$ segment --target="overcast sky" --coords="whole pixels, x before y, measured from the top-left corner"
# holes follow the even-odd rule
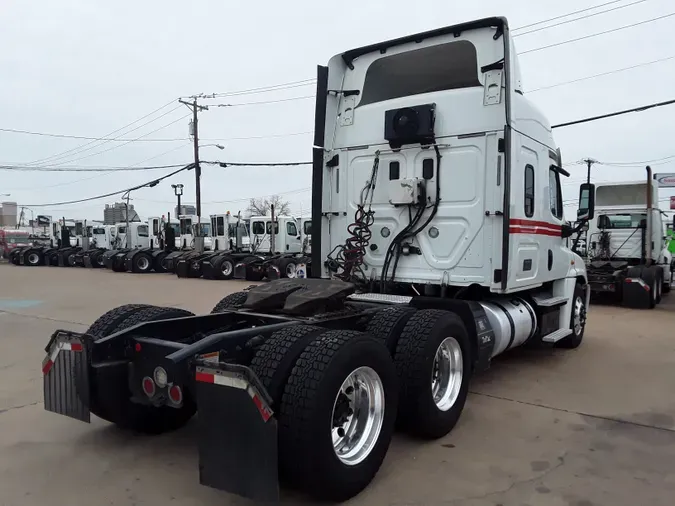
[[[0,132],[0,164],[25,164],[46,159],[36,165],[89,166],[169,165],[191,162],[192,148],[188,135],[188,108],[175,102],[178,96],[236,91],[313,78],[317,64],[325,64],[333,54],[362,45],[487,16],[505,15],[513,28],[607,2],[603,0],[526,0],[463,2],[448,0],[418,0],[413,5],[403,0],[347,0],[337,3],[302,1],[250,3],[246,2],[153,0],[105,2],[4,0],[0,20],[0,128],[95,137],[106,135],[165,105],[160,111],[114,136],[185,140],[168,142],[96,143],[81,147],[86,141]],[[525,91],[553,124],[674,98],[669,79],[675,76],[675,59],[577,83],[536,91],[532,90],[675,55],[672,42],[673,17],[613,33],[520,56]],[[200,134],[204,144],[221,143],[226,150],[206,146],[201,149],[201,159],[246,162],[311,160],[314,103],[311,98],[269,104],[214,107],[200,115]],[[555,131],[566,165],[588,156],[606,162],[636,162],[675,155],[672,124],[673,106]],[[295,214],[310,212],[310,168],[223,168],[204,166],[202,184],[203,214],[244,209],[248,197],[282,193],[289,198]],[[80,199],[125,188],[171,171],[167,169],[132,173],[59,173],[0,171],[0,193],[12,193],[8,199],[26,205]],[[515,38],[518,52],[666,15],[675,10],[671,0],[646,0],[623,9]],[[133,192],[133,202],[142,217],[172,212],[175,201],[170,183],[185,184],[185,202],[194,202],[194,172],[187,172],[153,188]],[[206,100],[205,104],[233,104],[312,96],[315,88],[311,85],[287,90]],[[102,220],[104,204],[115,202],[115,198],[56,208],[33,208],[37,214]],[[592,174],[595,181],[643,178],[644,166],[621,168],[596,165]],[[585,166],[567,165],[572,175],[563,188],[565,199],[574,199],[585,176]],[[653,165],[655,172],[675,172],[675,161]],[[604,10],[636,2],[626,0],[598,9]],[[151,120],[156,120],[130,133],[123,133]]]

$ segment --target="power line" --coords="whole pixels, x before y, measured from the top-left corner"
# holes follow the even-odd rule
[[[605,72],[589,76],[568,81],[542,87],[527,91],[527,93],[532,93],[544,90],[592,79],[617,73],[666,61],[675,59],[675,55],[667,57],[626,67]]]
[[[590,14],[577,18],[560,22],[555,24],[543,27],[533,29],[525,32],[520,33],[513,35],[516,37],[533,33],[549,29],[555,27],[575,22],[593,17],[615,11],[623,9],[634,5],[646,2],[648,0],[637,0],[630,3],[602,11]],[[614,1],[609,3],[615,3]]]
[[[228,104],[215,104],[209,106],[211,107],[232,107],[245,106],[260,105],[276,103],[308,99],[316,99],[315,95],[309,95],[305,96],[293,97],[282,99],[271,100],[263,101],[259,101],[242,103]]]
[[[301,80],[260,87],[234,91],[208,94],[202,94],[197,96],[197,98],[211,98],[242,95],[268,92],[299,87],[316,83],[315,78]]]
[[[254,162],[250,163],[246,162],[202,162],[208,164],[219,165],[224,168],[231,166],[238,166],[261,167],[291,166],[311,165],[314,163],[310,161],[311,162]]]
[[[200,140],[207,141],[221,141],[244,140],[262,139],[271,138],[280,138],[292,136],[296,136],[309,134],[313,134],[313,131],[305,131],[301,132],[295,132],[283,134],[276,134],[256,136],[235,137],[223,138],[203,138]]]
[[[675,103],[675,99],[663,102],[655,103],[631,109],[624,110],[602,115],[582,119],[554,125],[550,128],[560,128],[575,125],[612,117],[634,112],[641,112],[649,109],[661,107],[673,104]]]
[[[43,166],[28,166],[4,165],[0,165],[0,170],[9,170],[23,172],[105,172],[113,170],[117,172],[132,171],[141,171],[181,167],[185,164],[174,164],[170,165],[148,166],[137,167],[133,166],[116,166],[86,167],[77,168],[69,167]]]
[[[64,134],[58,134],[42,132],[29,131],[17,129],[4,128],[0,128],[0,132],[2,132],[40,136],[59,138],[78,139],[83,140],[106,141],[118,141],[116,142],[135,141],[129,139],[117,137],[110,138],[104,137],[91,137],[74,135]],[[172,142],[189,140],[186,138],[176,138],[168,139],[157,138],[153,139],[142,139],[137,142]]]
[[[156,129],[136,138],[120,144],[111,147],[104,150],[99,151],[77,158],[60,162],[53,164],[57,166],[63,164],[70,163],[78,161],[102,154],[119,148],[124,146],[157,132],[189,117],[189,114],[181,117]],[[103,142],[99,147],[104,144]]]
[[[90,141],[79,146],[47,157],[30,162],[27,164],[33,164],[61,158],[69,153],[76,154],[95,148],[96,146],[83,150],[81,149],[99,141]],[[135,124],[153,115],[169,106],[175,103],[171,101],[128,124],[104,135],[104,137],[108,137],[126,129]],[[156,120],[163,116],[159,116]]]
[[[657,159],[649,160],[634,162],[604,162],[600,161],[596,163],[604,166],[625,167],[641,167],[648,164],[654,164],[656,165],[669,162],[670,160],[675,159],[675,155],[671,155],[669,156]]]
[[[194,163],[186,165],[177,170],[165,175],[142,184],[129,188],[101,195],[77,200],[44,204],[25,204],[21,203],[20,206],[29,207],[55,207],[64,205],[68,205],[100,199],[136,190],[145,187],[153,187],[163,180],[168,178],[180,172],[194,168]]]
[[[614,0],[609,2],[586,8],[561,15],[555,17],[521,26],[513,29],[512,31],[516,31],[546,23],[574,15],[597,9],[601,7],[618,3],[624,0]]]
[[[644,21],[634,23],[620,27],[575,38],[539,47],[520,52],[517,54],[522,55],[539,51],[563,45],[575,42],[592,38],[599,36],[642,25],[675,16],[675,13],[672,13],[664,15]]]

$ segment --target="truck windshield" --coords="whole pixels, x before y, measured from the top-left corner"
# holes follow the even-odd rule
[[[209,223],[202,223],[200,224],[195,224],[194,226],[198,236],[202,237],[206,237],[210,236],[211,227]]]
[[[93,230],[93,234],[96,235],[105,235],[105,229],[103,228],[94,228]]]
[[[470,41],[457,41],[422,48],[379,58],[368,67],[365,78],[362,97],[359,106],[401,97],[446,90],[481,86],[478,76],[477,50]]]
[[[646,220],[646,214],[634,213],[636,214],[625,214],[603,215],[598,215],[598,227],[606,229],[627,229],[639,227],[642,220]]]

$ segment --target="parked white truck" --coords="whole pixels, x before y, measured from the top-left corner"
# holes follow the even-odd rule
[[[587,268],[589,281],[593,294],[606,293],[613,294],[617,301],[628,307],[643,308],[652,308],[661,301],[662,294],[670,291],[672,280],[672,257],[666,241],[662,212],[658,207],[658,187],[651,176],[651,169],[647,167],[648,176],[646,180],[625,182],[605,183],[597,185],[595,189],[595,217],[589,224],[587,244],[589,263]]]
[[[280,479],[319,499],[342,502],[360,493],[380,470],[396,427],[426,440],[442,438],[455,427],[468,400],[472,376],[488,369],[494,357],[522,345],[577,348],[583,341],[589,292],[585,263],[563,243],[575,230],[564,222],[561,177],[566,177],[548,120],[524,95],[512,36],[506,19],[495,16],[348,50],[318,68],[312,178],[312,278],[275,280],[224,297],[208,315],[196,316],[184,310],[132,304],[109,310],[84,333],[58,329],[48,341],[44,363],[44,409],[87,422],[93,414],[131,431],[161,433],[184,426],[198,411],[199,482],[270,505],[279,503]],[[582,219],[593,214],[592,187],[586,185]]]

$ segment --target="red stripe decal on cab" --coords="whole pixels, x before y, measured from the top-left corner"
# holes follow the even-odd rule
[[[561,225],[556,224],[542,221],[531,220],[517,219],[509,219],[509,226],[516,226],[539,227],[544,227],[560,231],[562,229]]]

